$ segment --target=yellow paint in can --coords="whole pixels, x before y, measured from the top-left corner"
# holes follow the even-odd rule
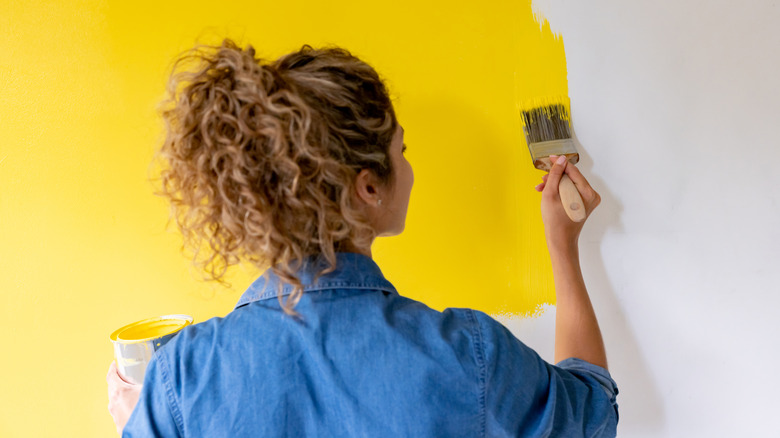
[[[191,321],[183,318],[166,318],[158,317],[156,318],[151,318],[134,323],[124,327],[116,334],[116,340],[127,342],[142,342],[174,333],[191,324]]]

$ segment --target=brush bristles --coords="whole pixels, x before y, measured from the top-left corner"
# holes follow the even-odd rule
[[[528,145],[547,141],[567,139],[571,138],[570,116],[567,106],[563,104],[552,104],[521,111],[521,118]]]

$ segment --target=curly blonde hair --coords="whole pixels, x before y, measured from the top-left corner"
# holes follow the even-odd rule
[[[262,269],[270,266],[274,273],[294,289],[284,302],[281,283],[277,295],[286,314],[297,315],[293,309],[303,295],[303,285],[294,273],[306,256],[322,255],[328,264],[316,277],[336,270],[336,253],[349,245],[365,247],[377,236],[353,201],[354,181],[361,169],[371,169],[382,184],[392,184],[393,172],[388,150],[398,124],[388,91],[375,70],[343,48],[327,47],[316,49],[307,45],[272,62],[257,58],[251,44],[243,49],[227,37],[220,46],[198,44],[174,62],[165,98],[158,108],[166,126],[166,137],[155,159],[162,164],[159,193],[171,202],[171,214],[182,233],[185,247],[194,250],[193,262],[207,273],[207,278],[220,281],[229,266],[245,260]],[[194,69],[178,70],[180,66],[194,61]]]

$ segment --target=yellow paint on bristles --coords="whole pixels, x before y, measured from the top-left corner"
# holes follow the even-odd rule
[[[568,96],[546,96],[529,99],[517,105],[520,112],[520,119],[523,129],[527,128],[527,119],[538,120],[539,116],[543,115],[550,120],[558,119],[567,121],[571,130],[570,101]],[[524,117],[525,113],[531,117]]]
[[[557,96],[550,96],[536,97],[517,103],[518,110],[523,111],[528,111],[539,110],[543,112],[549,112],[550,108],[560,105],[565,108],[565,114],[561,114],[563,120],[570,120],[570,99],[566,96],[559,95]]]

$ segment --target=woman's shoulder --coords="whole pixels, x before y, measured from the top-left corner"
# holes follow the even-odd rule
[[[207,345],[235,339],[235,334],[245,332],[247,325],[261,322],[257,320],[264,319],[254,311],[252,315],[247,314],[251,311],[249,307],[243,307],[234,310],[224,316],[215,316],[200,322],[185,327],[176,334],[171,340],[171,346],[180,349],[186,347],[193,348],[202,344]]]
[[[213,343],[223,324],[224,317],[213,317],[212,318],[184,327],[171,338],[156,354],[164,354],[169,357],[179,355],[200,345]]]

